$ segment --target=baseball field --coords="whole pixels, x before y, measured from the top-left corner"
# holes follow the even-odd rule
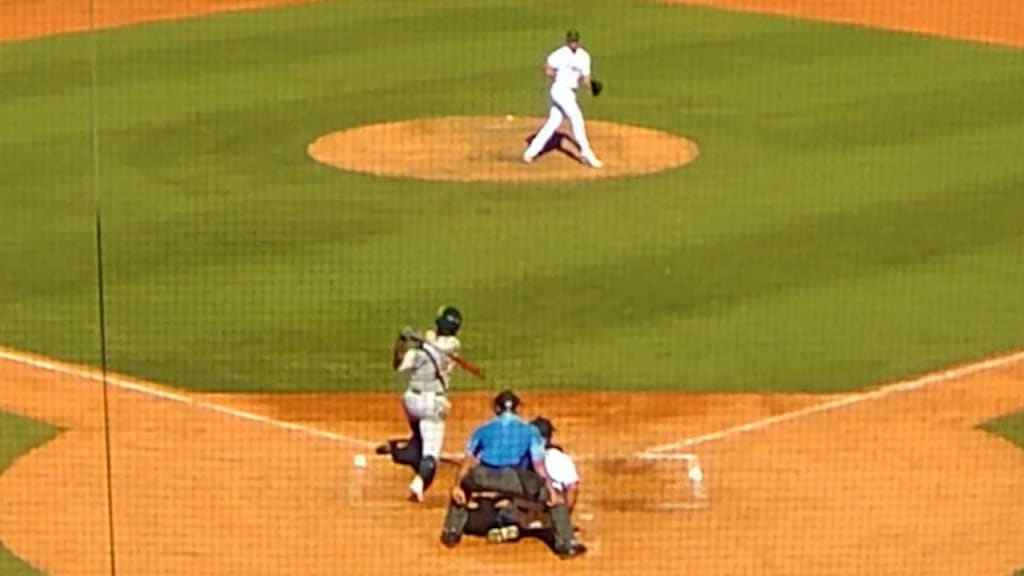
[[[1024,164],[1024,6],[1013,0],[652,0],[354,0],[298,2],[279,0],[34,0],[0,5],[0,574],[99,575],[493,574],[924,575],[1011,576],[1024,566]],[[498,546],[471,539],[450,551],[437,542],[454,468],[447,466],[422,504],[404,500],[409,472],[370,454],[381,440],[406,433],[389,347],[402,326],[428,327],[442,303],[462,309],[464,355],[485,368],[486,380],[456,373],[445,450],[455,456],[502,387],[519,391],[525,415],[549,415],[584,477],[576,521],[590,552],[562,562],[537,541]],[[604,168],[592,169],[555,150],[526,165],[519,156],[548,111],[541,62],[576,27],[606,91],[579,99]],[[708,499],[696,507],[686,465],[699,460]]]

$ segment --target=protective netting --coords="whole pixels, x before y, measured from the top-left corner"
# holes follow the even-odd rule
[[[374,0],[34,0],[0,5],[0,575],[494,574],[1012,575],[1024,565],[1024,424],[1024,314],[1019,142],[1024,5],[1012,0],[703,0],[694,2]],[[555,483],[462,467],[469,448],[492,457],[527,441],[507,431],[473,434],[494,417],[495,395],[506,388],[518,394],[517,413],[539,431],[553,423],[543,467]],[[456,546],[444,546],[459,498],[456,484],[468,490],[464,533]]]

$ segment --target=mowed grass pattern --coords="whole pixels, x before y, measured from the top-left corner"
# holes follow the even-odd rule
[[[53,437],[57,433],[56,429],[46,424],[4,412],[0,412],[0,474],[10,466],[15,459],[37,446],[42,444]],[[0,574],[7,576],[36,576],[40,573],[6,549],[0,541]]]
[[[390,387],[388,345],[403,324],[427,325],[439,304],[455,303],[465,312],[464,350],[493,376],[487,387],[832,390],[856,387],[1024,345],[1023,168],[1016,151],[1024,132],[1018,97],[1024,84],[1024,55],[1010,50],[769,17],[643,3],[384,0],[296,7],[105,31],[98,35],[97,106],[107,352],[113,369],[202,389],[339,390]],[[89,54],[89,37],[73,36],[0,46],[0,121],[5,125],[0,253],[0,342],[90,364],[99,361]],[[675,131],[699,142],[702,156],[683,170],[642,178],[568,185],[478,185],[409,182],[343,173],[309,161],[304,146],[321,133],[362,123],[447,114],[543,115],[547,107],[538,64],[570,25],[580,28],[608,91],[583,103],[588,116]]]

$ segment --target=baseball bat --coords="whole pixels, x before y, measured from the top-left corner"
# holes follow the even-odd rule
[[[483,371],[481,368],[470,361],[454,353],[449,354],[449,355],[453,362],[471,374],[480,379],[485,379]]]
[[[471,361],[453,352],[443,352],[457,365],[474,376],[481,379],[486,379],[482,369]],[[413,333],[405,333],[404,335],[419,343],[431,343],[421,335],[415,332]]]

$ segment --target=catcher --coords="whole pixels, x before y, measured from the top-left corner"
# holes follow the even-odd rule
[[[522,497],[480,496],[468,504],[469,514],[464,533],[476,536],[485,536],[491,543],[514,542],[525,536],[535,536],[554,548],[554,532],[546,502],[539,499],[531,499]],[[553,486],[567,506],[571,515],[578,499],[580,478],[574,461],[563,449],[552,441],[554,427],[549,419],[542,417],[537,417],[529,423],[540,432],[545,444],[544,464]]]
[[[422,337],[410,328],[402,329],[393,346],[392,366],[401,379],[405,379],[405,389],[401,401],[412,435],[405,440],[390,440],[376,448],[377,455],[390,455],[394,462],[412,468],[415,474],[408,487],[408,496],[411,501],[422,502],[425,494],[433,482],[441,456],[445,430],[445,420],[451,406],[447,397],[454,365],[453,356],[461,346],[457,335],[462,323],[462,313],[452,305],[440,308],[435,321],[435,330],[428,330]]]
[[[507,498],[514,503],[522,501],[537,501],[545,503],[553,540],[552,547],[560,557],[567,558],[584,554],[588,548],[576,540],[564,492],[556,489],[545,467],[545,443],[538,429],[520,417],[516,412],[521,400],[511,391],[507,390],[498,394],[493,401],[494,417],[475,428],[467,444],[463,461],[456,476],[441,536],[441,543],[450,548],[458,545],[464,533],[470,514],[470,503],[476,501],[479,506],[480,497],[493,498],[496,503]]]

